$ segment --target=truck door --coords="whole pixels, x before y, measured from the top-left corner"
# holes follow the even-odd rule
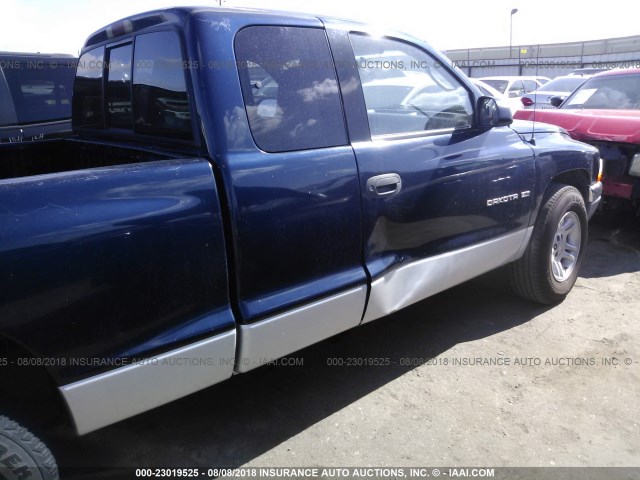
[[[532,202],[534,162],[531,150],[510,127],[483,129],[474,127],[474,96],[471,87],[425,48],[394,38],[369,36],[362,33],[329,30],[343,93],[354,90],[345,99],[350,134],[358,165],[363,208],[363,235],[365,264],[372,278],[370,297],[363,321],[373,320],[515,259],[530,232],[528,225]]]
[[[354,154],[348,140],[335,70],[325,30],[317,19],[300,19],[300,25],[281,26],[277,17],[247,18],[242,19],[247,26],[231,24],[231,31],[237,31],[232,48],[219,41],[203,42],[203,63],[216,58],[222,65],[230,57],[235,68],[211,69],[206,90],[211,93],[215,111],[227,112],[216,138],[233,231],[233,274],[239,317],[239,352],[236,364],[237,371],[246,371],[359,324],[363,314],[367,290],[367,278],[362,261],[361,214],[357,168]],[[203,36],[212,35],[205,22],[194,22]],[[228,87],[224,95],[215,96],[223,85]]]

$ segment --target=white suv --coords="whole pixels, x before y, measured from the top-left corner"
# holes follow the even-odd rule
[[[528,93],[532,92],[549,81],[549,79],[545,77],[521,76],[493,76],[491,77],[483,77],[479,79],[510,98],[519,98]]]

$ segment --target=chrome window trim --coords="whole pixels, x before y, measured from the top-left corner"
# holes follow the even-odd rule
[[[370,136],[372,141],[386,141],[401,140],[417,138],[421,138],[441,135],[452,134],[455,132],[471,131],[473,127],[455,128],[451,128],[417,131],[410,132],[375,135]]]

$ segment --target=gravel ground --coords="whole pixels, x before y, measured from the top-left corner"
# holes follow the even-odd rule
[[[589,251],[576,287],[561,305],[544,307],[520,300],[503,289],[501,275],[490,275],[435,296],[389,317],[345,333],[291,356],[284,365],[264,367],[163,407],[80,438],[53,431],[52,446],[66,479],[74,476],[73,466],[183,467],[398,466],[533,466],[640,466],[640,228],[634,219],[596,217],[591,225]]]

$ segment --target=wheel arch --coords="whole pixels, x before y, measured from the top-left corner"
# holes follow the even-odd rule
[[[545,196],[553,184],[560,184],[572,186],[580,192],[586,205],[588,204],[589,198],[589,194],[590,176],[588,171],[583,169],[575,169],[560,173],[550,179],[546,187]]]
[[[5,414],[17,420],[39,434],[38,430],[44,429],[54,423],[72,427],[72,421],[66,403],[60,394],[57,383],[51,373],[43,366],[25,366],[19,359],[37,359],[38,356],[16,340],[0,332],[0,414]],[[41,408],[45,405],[51,408]]]

